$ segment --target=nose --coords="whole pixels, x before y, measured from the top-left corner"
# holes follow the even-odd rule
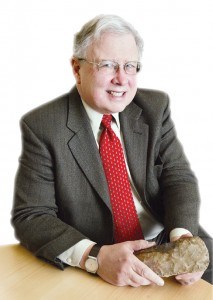
[[[120,85],[122,86],[127,84],[128,82],[128,76],[124,70],[123,66],[119,66],[119,67],[114,75],[113,80],[112,78],[112,83],[116,85]]]

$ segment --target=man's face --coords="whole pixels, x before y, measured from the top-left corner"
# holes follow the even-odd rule
[[[117,61],[120,65],[120,68],[113,74],[107,74],[101,70],[98,70],[98,66],[86,62],[75,59],[72,60],[73,71],[76,78],[77,86],[81,98],[91,107],[95,110],[103,114],[120,112],[124,110],[127,105],[132,101],[136,93],[137,88],[136,81],[137,75],[130,75],[125,73],[123,66],[126,62],[134,61],[138,61],[138,50],[132,34],[118,35],[110,33],[105,33],[100,40],[91,45],[88,50],[86,59],[91,62],[96,62],[98,63],[103,60]]]

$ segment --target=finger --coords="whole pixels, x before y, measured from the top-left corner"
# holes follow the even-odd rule
[[[146,265],[142,262],[136,258],[136,261],[134,265],[134,270],[137,274],[146,279],[152,283],[157,284],[155,285],[163,286],[164,284],[164,283],[163,279],[154,272]]]
[[[152,283],[152,282],[145,278],[137,274],[137,273],[133,271],[131,275],[130,273],[128,285],[135,287],[143,286],[147,285],[151,285]]]
[[[129,245],[133,251],[138,251],[142,249],[148,248],[156,245],[156,243],[155,242],[151,242],[144,240],[139,240],[135,241],[131,241],[127,242],[129,243]]]
[[[194,236],[190,233],[185,233],[187,234],[184,234],[180,236],[174,236],[171,238],[171,242],[173,242],[181,238],[188,237],[190,237]]]

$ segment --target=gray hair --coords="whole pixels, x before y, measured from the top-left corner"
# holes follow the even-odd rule
[[[132,34],[135,40],[138,50],[139,58],[141,58],[143,47],[143,40],[133,26],[129,23],[120,17],[115,15],[99,15],[89,21],[82,27],[80,31],[75,34],[74,38],[73,55],[79,58],[85,58],[88,47],[95,41],[99,40],[101,36],[105,33],[126,34]]]

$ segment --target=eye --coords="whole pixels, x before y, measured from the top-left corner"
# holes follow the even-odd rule
[[[133,62],[129,62],[125,64],[125,68],[128,70],[135,70],[137,67],[137,63]]]
[[[99,68],[113,70],[111,69],[115,69],[116,65],[116,63],[112,61],[103,61],[99,63]]]

